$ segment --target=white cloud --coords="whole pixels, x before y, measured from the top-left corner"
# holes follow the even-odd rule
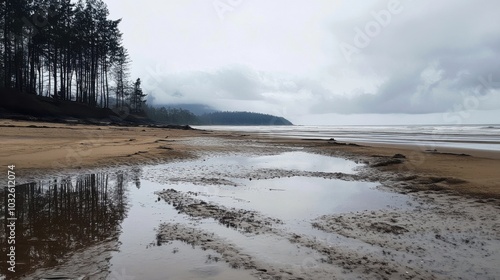
[[[397,0],[346,1],[317,0],[307,1],[264,0],[232,1],[237,4],[221,18],[213,6],[213,1],[196,0],[176,1],[157,1],[107,0],[113,17],[123,17],[122,30],[133,61],[133,76],[142,76],[145,88],[160,102],[177,103],[205,103],[222,109],[251,110],[269,113],[281,113],[290,118],[307,119],[307,115],[328,114],[345,114],[347,118],[362,114],[416,114],[444,114],[462,105],[465,100],[474,100],[478,103],[466,110],[500,110],[499,94],[500,84],[500,29],[497,18],[500,2],[492,0],[467,1],[463,0],[423,1]],[[342,42],[358,48],[349,63],[341,50]],[[364,36],[368,43],[362,46],[354,41]]]

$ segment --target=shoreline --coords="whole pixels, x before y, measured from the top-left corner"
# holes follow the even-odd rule
[[[109,192],[114,193],[120,182],[129,181],[128,227],[120,228],[138,239],[168,248],[179,241],[197,250],[196,258],[202,257],[207,248],[211,255],[228,264],[221,271],[229,271],[264,279],[329,279],[333,276],[367,279],[413,278],[418,279],[489,276],[499,274],[494,264],[498,261],[498,213],[500,205],[497,182],[499,160],[451,153],[428,153],[406,147],[378,147],[331,141],[315,141],[267,137],[251,134],[204,131],[185,131],[140,127],[105,127],[82,125],[60,125],[41,123],[12,123],[8,125],[0,122],[0,140],[21,142],[16,149],[0,148],[1,162],[7,164],[3,155],[9,153],[10,160],[30,159],[15,177],[27,181],[27,174],[35,174],[28,167],[41,167],[35,178],[48,178],[54,171],[63,177],[81,178],[80,174],[116,172],[116,177],[110,176]],[[35,279],[48,275],[93,275],[102,280],[113,274],[109,253],[121,246],[138,251],[139,241],[118,245],[120,239],[107,238],[105,243],[92,243],[78,251],[71,251],[56,265],[45,266],[29,272],[27,279]],[[336,169],[298,169],[281,166],[263,167],[246,160],[255,156],[280,157],[288,152],[298,152],[346,159],[358,163],[354,173],[343,173]],[[301,190],[308,180],[327,182],[329,191],[343,185],[348,189],[356,184],[369,184],[389,199],[373,209],[364,205],[372,199],[370,192],[324,201],[329,209],[318,208],[311,212],[311,202],[322,202],[294,192],[294,185]],[[261,201],[261,195],[288,200],[294,210],[299,202],[306,216],[283,215],[281,207],[269,210]],[[273,245],[279,252],[293,252],[291,258],[285,253],[279,255],[276,262],[266,261],[270,254],[249,246],[256,238]],[[360,211],[329,208],[338,199],[347,205],[358,204]],[[144,213],[150,213],[145,231],[139,234],[132,229],[145,218]],[[179,247],[161,251],[161,259],[174,259]],[[58,169],[58,164],[67,158],[75,160],[73,167]],[[273,180],[283,180],[278,186],[284,189],[271,189]],[[145,272],[136,267],[129,270],[132,275]],[[148,273],[156,275],[165,268],[153,268]],[[148,246],[134,257],[145,255]],[[243,158],[246,162],[232,161],[235,157]],[[118,256],[117,263],[128,264]],[[158,163],[169,163],[164,166],[150,166]],[[233,192],[237,185],[242,192]],[[478,260],[471,267],[470,259]],[[109,188],[106,180],[101,187]]]
[[[493,159],[500,159],[500,151],[494,150],[488,150],[468,148],[449,147],[443,146],[434,146],[430,147],[426,145],[415,145],[398,143],[396,144],[391,144],[375,142],[352,142],[360,145],[365,145],[378,148],[399,148],[404,150],[421,151],[419,152],[431,153],[433,152],[449,154],[462,154],[469,155],[475,157]]]
[[[47,123],[10,120],[0,120],[0,139],[3,144],[0,148],[0,164],[4,166],[15,164],[20,175],[51,173],[71,170],[92,169],[116,166],[134,166],[144,164],[153,164],[183,159],[196,158],[198,153],[203,153],[245,150],[245,142],[261,142],[271,146],[280,146],[301,147],[317,153],[346,158],[367,163],[399,154],[404,156],[400,163],[376,167],[378,171],[399,174],[414,174],[426,177],[454,178],[463,182],[459,184],[440,184],[439,189],[455,191],[462,194],[480,197],[500,198],[500,187],[497,183],[500,179],[500,152],[455,148],[440,148],[435,152],[422,151],[422,147],[409,145],[370,143],[345,143],[321,140],[282,138],[254,133],[221,131],[165,129],[138,126],[134,127]],[[235,141],[236,145],[230,147],[209,145],[209,139],[214,137]]]
[[[368,126],[357,126],[353,125],[339,126],[334,125],[330,126],[324,126],[306,125],[302,130],[300,126],[294,126],[291,128],[284,128],[280,126],[270,128],[251,126],[246,127],[230,126],[226,130],[221,126],[212,126],[213,130],[219,131],[229,131],[237,133],[253,133],[264,136],[291,139],[299,139],[315,141],[326,141],[333,138],[338,141],[362,144],[376,146],[398,146],[419,147],[423,150],[430,149],[470,150],[480,152],[495,152],[497,155],[500,151],[500,142],[497,137],[498,133],[496,126],[489,126],[493,129],[485,129],[480,125],[470,125],[474,132],[471,135],[470,130],[465,129],[463,135],[461,128],[469,126],[468,125],[444,126],[449,129],[435,132],[434,128],[440,125],[425,125],[421,126],[413,125],[402,125],[386,126],[382,125]],[[195,128],[203,128],[200,126],[195,126]],[[414,126],[415,130],[409,129]]]

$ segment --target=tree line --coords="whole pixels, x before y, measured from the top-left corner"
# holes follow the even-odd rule
[[[80,102],[95,107],[109,108],[129,105],[133,111],[140,111],[145,95],[140,87],[140,79],[131,84],[128,73],[130,60],[122,41],[122,34],[118,27],[121,20],[110,20],[107,5],[101,0],[80,0],[74,4],[71,0],[41,0],[37,1],[17,0],[0,1],[0,88],[15,89],[22,92],[59,99]]]
[[[206,125],[292,125],[292,123],[285,118],[272,115],[259,113],[249,112],[232,112],[226,111],[224,112],[214,112],[205,114],[200,116],[202,123]]]
[[[201,121],[198,116],[192,113],[191,111],[179,108],[164,107],[160,107],[148,106],[146,105],[144,110],[147,117],[151,120],[158,123],[163,124],[186,125],[200,125]]]
[[[267,114],[248,112],[215,112],[203,114],[198,116],[187,110],[179,108],[173,108],[146,106],[145,111],[148,118],[158,123],[165,124],[188,125],[292,125],[292,123],[284,118]]]

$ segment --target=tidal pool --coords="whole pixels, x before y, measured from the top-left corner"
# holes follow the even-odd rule
[[[274,155],[255,156],[243,155],[226,155],[205,157],[192,161],[184,161],[106,173],[43,179],[17,188],[17,206],[19,218],[18,257],[22,273],[28,273],[37,268],[56,266],[64,262],[67,255],[113,238],[118,239],[118,246],[98,269],[108,270],[107,279],[256,279],[249,270],[231,268],[220,253],[177,241],[161,243],[157,240],[158,227],[163,223],[179,223],[214,233],[260,262],[274,263],[291,271],[304,270],[308,262],[320,259],[312,249],[290,243],[283,235],[258,235],[246,234],[224,226],[210,218],[198,219],[179,213],[174,207],[159,199],[155,193],[164,189],[174,189],[201,200],[228,208],[244,209],[258,212],[265,216],[282,220],[276,229],[289,234],[302,234],[310,238],[319,239],[336,246],[363,246],[358,241],[313,229],[310,222],[319,216],[327,214],[397,207],[405,207],[408,197],[379,190],[376,183],[347,181],[314,177],[296,176],[250,180],[247,175],[262,169],[354,174],[360,165],[348,160],[306,153],[301,150]],[[313,269],[321,269],[329,273],[338,273],[338,267],[317,262]],[[70,273],[76,279],[97,271],[75,271]],[[81,259],[81,264],[92,263],[95,256],[89,254],[87,259]],[[7,274],[4,261],[1,266],[1,274]]]
[[[277,168],[287,170],[295,170],[315,172],[338,172],[352,174],[356,168],[362,166],[362,165],[349,160],[304,152],[300,151],[294,151],[292,152],[286,152],[278,155],[254,157],[248,158],[248,164],[249,164],[257,168]]]

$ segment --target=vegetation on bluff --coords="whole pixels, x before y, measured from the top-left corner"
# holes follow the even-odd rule
[[[266,114],[247,112],[215,112],[203,114],[198,116],[192,113],[191,111],[179,108],[174,108],[164,107],[158,108],[150,106],[145,106],[145,110],[147,117],[156,122],[166,124],[176,124],[183,125],[187,124],[192,125],[292,125],[292,123],[284,118]]]

